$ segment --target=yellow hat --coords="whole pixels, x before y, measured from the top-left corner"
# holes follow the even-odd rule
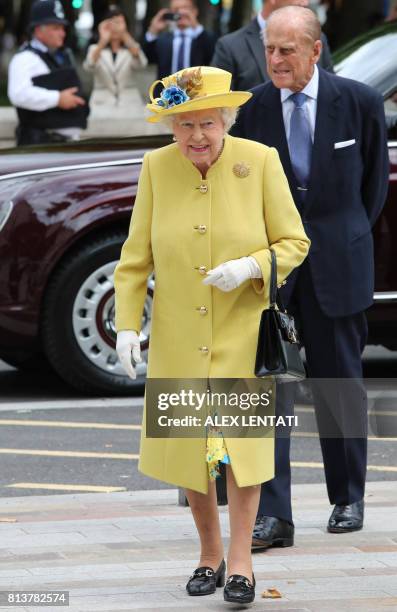
[[[202,66],[182,70],[153,83],[149,91],[151,102],[146,107],[155,114],[148,117],[147,121],[154,123],[160,121],[162,117],[184,112],[223,107],[238,107],[248,101],[252,94],[244,91],[230,91],[231,73],[215,67]],[[153,91],[157,84],[164,85],[159,98],[153,98]]]

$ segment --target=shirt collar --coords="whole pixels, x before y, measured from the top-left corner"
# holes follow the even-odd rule
[[[300,92],[305,94],[312,99],[317,100],[318,95],[319,81],[319,72],[317,66],[318,65],[314,65],[314,69],[313,76],[307,84]],[[294,92],[289,89],[283,88],[279,91],[281,91],[281,101],[282,103],[288,99]]]
[[[40,41],[36,38],[32,38],[32,39],[30,42],[31,47],[32,47],[40,51],[47,53],[49,50],[47,46],[46,46]]]
[[[261,32],[265,29],[266,25],[266,21],[262,15],[260,11],[257,15],[257,21]]]
[[[198,37],[203,31],[204,29],[203,25],[200,24],[194,28],[187,28],[183,30],[176,28],[174,32],[174,36],[179,37],[183,34],[187,37],[194,39]]]

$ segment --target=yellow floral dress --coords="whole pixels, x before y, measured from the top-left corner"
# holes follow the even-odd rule
[[[219,462],[230,464],[230,459],[222,431],[215,427],[207,427],[206,461],[208,465],[209,479],[213,481],[220,476]]]

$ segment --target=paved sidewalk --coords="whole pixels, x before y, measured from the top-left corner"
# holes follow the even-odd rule
[[[177,506],[177,490],[160,490],[104,494],[84,494],[4,498],[0,499],[0,590],[70,590],[70,608],[45,607],[45,610],[97,611],[156,610],[229,610],[243,609],[223,602],[222,589],[212,596],[192,598],[185,594],[185,583],[197,560],[198,540],[189,509]],[[251,610],[305,612],[397,610],[397,482],[369,482],[366,501],[366,528],[361,532],[344,535],[327,534],[324,527],[330,513],[323,485],[297,485],[293,491],[297,532],[295,547],[268,551],[254,555],[254,565],[257,582],[257,598]],[[282,593],[282,599],[274,600],[261,599],[261,591],[274,586]],[[226,508],[221,508],[221,517],[225,539],[228,533]],[[8,608],[1,609],[38,611],[37,607]]]

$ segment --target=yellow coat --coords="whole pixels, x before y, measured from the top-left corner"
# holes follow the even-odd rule
[[[277,255],[279,283],[305,259],[310,242],[305,233],[276,150],[252,141],[226,136],[224,150],[203,181],[199,171],[180,151],[177,144],[172,144],[145,155],[128,238],[123,247],[120,261],[115,271],[116,315],[116,330],[140,330],[148,274],[155,270],[155,289],[148,368],[148,378],[253,378],[253,374],[260,314],[268,305],[271,245]],[[181,438],[163,439],[146,437],[143,424],[139,470],[150,476],[183,487],[206,493],[208,485],[208,472],[205,456],[206,440]],[[252,438],[248,439],[224,438],[238,487],[258,484],[274,477],[274,439]],[[208,270],[224,262],[253,254],[261,267],[264,280],[245,281],[239,288],[227,293],[203,284],[202,265]],[[235,165],[239,163],[250,170],[248,176],[237,176]]]

